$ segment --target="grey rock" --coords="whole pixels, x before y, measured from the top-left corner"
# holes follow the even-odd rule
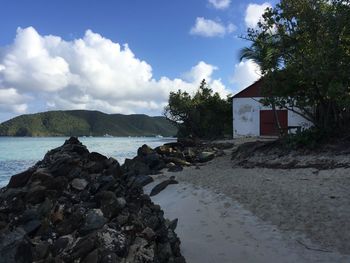
[[[88,182],[84,179],[82,179],[76,178],[72,180],[71,185],[74,189],[81,191],[85,189],[85,188],[88,184]]]
[[[168,179],[156,185],[151,191],[150,196],[152,196],[156,195],[165,189],[168,185],[173,184],[179,184],[177,183],[179,182],[174,179]]]
[[[31,235],[32,234],[37,230],[38,230],[41,225],[41,221],[39,220],[32,220],[28,222],[24,225],[23,224],[23,228],[27,235]]]
[[[146,227],[142,232],[143,236],[148,240],[153,240],[156,235],[156,234],[150,227]]]
[[[201,152],[198,156],[199,162],[207,162],[213,159],[214,159],[215,155],[215,153],[213,152]]]
[[[95,249],[86,256],[83,262],[86,263],[98,263],[98,249]]]
[[[142,186],[142,187],[148,185],[148,184],[153,182],[154,180],[151,176],[147,175],[140,175],[136,177],[134,183],[135,184]]]
[[[89,211],[88,212],[86,216],[84,224],[81,229],[82,232],[87,233],[87,232],[101,228],[107,221],[107,220],[103,215],[102,211],[99,209],[93,209]]]
[[[17,248],[19,245],[21,241],[23,241],[24,237],[26,233],[25,232],[22,228],[18,227],[12,231],[6,231],[0,234],[0,250],[1,260],[3,260],[3,262],[16,262],[15,259]]]
[[[48,255],[50,247],[50,244],[47,242],[42,242],[38,244],[35,245],[33,253],[34,253],[34,260],[37,261],[46,258],[47,254]]]

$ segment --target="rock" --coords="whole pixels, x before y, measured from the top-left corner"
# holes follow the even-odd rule
[[[84,179],[82,179],[76,178],[72,180],[71,185],[74,189],[81,191],[85,189],[85,188],[88,184],[88,182]]]
[[[156,235],[156,233],[151,229],[153,228],[147,227],[142,231],[143,236],[148,240],[151,241],[149,240],[153,240]]]
[[[33,261],[33,253],[31,244],[26,240],[23,240],[18,244],[15,256],[15,262],[18,263],[32,263]]]
[[[148,165],[143,162],[142,160],[136,157],[137,158],[131,159],[133,160],[127,159],[126,159],[123,166],[122,165],[122,169],[124,169],[124,171],[134,175],[147,175],[152,174],[152,172]]]
[[[170,257],[172,253],[172,251],[171,246],[169,242],[165,242],[167,243],[160,243],[158,247],[158,250],[160,261],[166,261],[166,259]]]
[[[126,262],[140,263],[149,262],[154,262],[154,257],[155,255],[153,246],[149,246],[147,240],[137,237],[134,243],[130,248],[128,255],[126,259]]]
[[[96,246],[94,238],[91,236],[87,236],[87,237],[80,239],[74,247],[71,253],[69,253],[71,258],[75,260],[80,259],[84,259],[95,247]]]
[[[156,195],[166,188],[169,184],[178,184],[178,182],[174,179],[170,179],[166,180],[156,185],[151,191],[150,196],[152,196]]]
[[[121,261],[117,255],[115,253],[111,252],[107,252],[107,253],[102,254],[101,259],[101,263],[116,263],[123,262],[123,263],[126,261]]]
[[[214,159],[215,155],[215,153],[213,152],[201,152],[198,157],[200,163],[201,162],[207,162],[213,159]]]
[[[143,145],[138,149],[137,154],[139,156],[146,156],[154,153],[155,152],[152,148],[145,144]]]
[[[143,187],[149,184],[150,182],[151,184],[154,180],[151,176],[145,175],[139,175],[138,177],[137,175],[134,181],[134,184],[136,184],[142,187]]]
[[[178,222],[178,219],[177,218],[173,220],[168,223],[168,229],[175,230],[177,226]]]
[[[44,217],[48,215],[50,212],[53,205],[52,201],[48,198],[45,198],[44,202],[41,203],[36,212],[40,217]]]
[[[95,249],[86,256],[83,262],[86,263],[98,263],[99,260],[98,255],[98,249]]]
[[[32,204],[37,204],[43,202],[47,196],[48,191],[45,190],[47,190],[46,187],[40,185],[36,185],[29,189],[29,190],[25,198],[26,198],[26,201]]]
[[[164,214],[159,205],[153,204],[149,196],[143,193],[143,186],[153,181],[149,174],[157,174],[168,162],[168,166],[180,170],[182,165],[188,165],[184,158],[183,147],[179,145],[165,146],[167,154],[163,155],[147,146],[139,148],[139,155],[128,161],[121,167],[117,161],[94,152],[90,153],[76,138],[72,137],[62,146],[48,152],[43,159],[27,171],[12,178],[8,188],[0,189],[0,262],[15,262],[62,263],[67,262],[112,263],[127,262],[127,258],[134,262],[181,262],[180,242],[174,230],[176,226],[175,222],[165,221]],[[169,184],[177,183],[172,176],[169,180],[161,183],[153,189],[153,194],[160,192]],[[178,161],[172,165],[171,160]],[[169,251],[166,244],[170,244]]]
[[[99,209],[93,209],[89,211],[88,212],[86,216],[85,221],[85,222],[81,229],[82,232],[85,233],[89,232],[89,231],[98,229],[102,227],[107,221],[107,220],[103,215],[102,211]]]
[[[123,257],[127,253],[128,241],[126,235],[120,231],[107,227],[103,227],[105,228],[103,229],[97,233],[97,240],[100,247],[101,248],[109,251],[113,251],[117,255]]]
[[[23,228],[27,235],[31,235],[37,230],[38,230],[41,225],[41,221],[39,220],[32,220],[28,222],[24,225],[23,224]]]
[[[16,252],[17,254],[17,249],[22,240],[23,240],[26,233],[25,232],[22,228],[18,227],[19,228],[16,228],[12,231],[5,231],[0,234],[0,250],[1,260],[4,262],[16,262],[15,260]]]
[[[95,152],[91,152],[90,154],[89,152],[88,158],[90,161],[97,162],[102,162],[108,159],[107,158],[107,157],[99,153]]]
[[[191,163],[188,162],[179,158],[173,157],[167,157],[163,159],[166,161],[164,162],[168,163],[172,162],[173,163],[176,165],[185,166],[191,166]]]
[[[115,192],[109,191],[103,191],[99,193],[98,193],[95,198],[98,203],[99,206],[102,211],[104,216],[107,218],[111,218],[117,215],[125,205],[125,199],[118,199],[114,193]]]
[[[50,244],[47,242],[43,242],[39,243],[34,247],[33,252],[34,261],[38,261],[43,259],[46,258],[49,252],[50,248]]]
[[[54,256],[58,255],[66,249],[69,245],[73,243],[73,237],[70,235],[66,235],[68,236],[63,236],[59,237],[53,245],[52,252]]]
[[[176,164],[172,162],[168,162],[170,163],[167,163],[166,168],[170,168],[176,166]]]
[[[183,153],[186,159],[186,160],[190,162],[194,160],[196,156],[196,154],[193,148],[192,147],[188,147],[184,149]]]
[[[29,180],[34,170],[34,168],[31,168],[21,173],[14,175],[11,177],[9,182],[7,186],[7,188],[16,188],[25,186],[26,184]]]
[[[169,146],[165,145],[161,145],[163,146],[159,146],[155,148],[155,151],[159,154],[164,155],[168,155],[172,153],[173,152],[173,148]]]

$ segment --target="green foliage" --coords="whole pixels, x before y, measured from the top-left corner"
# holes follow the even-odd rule
[[[232,116],[231,101],[228,97],[226,100],[220,98],[219,93],[213,93],[204,80],[203,80],[197,92],[192,96],[186,92],[180,90],[176,92],[171,92],[167,107],[166,105],[164,116],[179,127],[178,137],[183,137],[192,136],[198,138],[205,138],[210,139],[223,137],[226,135],[231,134],[232,130]]]
[[[311,149],[315,149],[320,146],[322,145],[322,144],[326,139],[326,134],[318,129],[316,128],[313,128],[305,130],[295,133],[297,134],[289,134],[288,136],[284,138],[284,145],[289,148],[292,149],[307,148]]]
[[[163,117],[151,117],[144,115],[138,115],[106,114],[101,112],[95,111],[75,110],[77,111],[53,111],[28,115],[22,115],[0,124],[0,136],[102,136],[106,134],[114,136],[153,136],[157,135],[168,136],[175,136],[178,129]]]
[[[291,110],[309,120],[320,130],[330,132],[335,129],[342,128],[349,124],[350,118],[350,0],[282,0],[275,8],[266,10],[262,22],[258,23],[258,29],[249,29],[245,38],[252,42],[251,46],[245,49],[245,58],[250,59],[257,55],[263,63],[259,64],[264,74],[263,88],[267,98],[267,103]],[[250,54],[249,51],[255,51]]]

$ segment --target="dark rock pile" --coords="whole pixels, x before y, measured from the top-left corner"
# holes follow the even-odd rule
[[[51,150],[45,155],[44,159],[28,170],[12,177],[7,187],[0,190],[0,262],[43,262],[47,263],[74,262],[173,262],[186,262],[180,253],[180,242],[174,231],[178,220],[170,221],[164,219],[163,212],[158,205],[153,204],[148,195],[143,194],[142,186],[150,179],[143,176],[168,165],[172,162],[176,165],[187,165],[190,160],[199,157],[188,149],[186,153],[177,151],[177,145],[169,145],[153,150],[146,146],[140,147],[137,158],[127,161],[123,167],[114,159],[89,151],[75,138],[70,138],[61,147]],[[210,158],[206,155],[202,158]]]
[[[212,143],[200,143],[189,140],[181,140],[177,142],[168,143],[153,149],[146,145],[144,145],[138,149],[138,152],[136,157],[132,159],[127,159],[122,167],[123,172],[128,175],[133,176],[137,182],[144,186],[152,181],[152,178],[146,175],[158,174],[160,170],[167,168],[171,172],[183,171],[183,167],[194,165],[198,165],[201,163],[207,162],[215,158],[215,157],[224,155],[224,149],[232,148],[234,144],[228,143],[220,143],[216,144]]]

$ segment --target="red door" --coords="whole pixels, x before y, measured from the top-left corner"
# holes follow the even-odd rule
[[[260,110],[260,135],[263,136],[269,136],[278,135],[278,131],[277,126],[275,123],[275,119],[274,112],[271,110]],[[277,110],[278,119],[282,129],[287,132],[288,126],[288,114],[287,110]]]

